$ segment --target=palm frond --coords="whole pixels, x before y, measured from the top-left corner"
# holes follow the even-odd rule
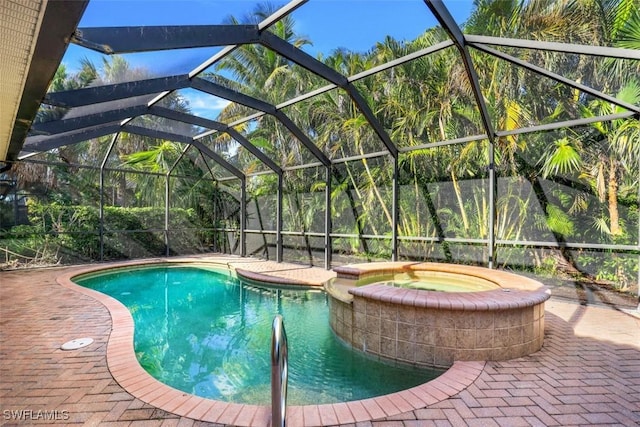
[[[570,216],[561,209],[555,205],[549,204],[546,210],[546,224],[548,228],[556,234],[567,236],[571,236],[574,232],[574,224]]]
[[[609,235],[611,234],[610,228],[605,217],[598,217],[594,218],[593,223],[594,228],[602,234]]]
[[[545,160],[542,167],[543,177],[547,177],[551,175],[566,174],[578,170],[582,162],[580,154],[566,137],[554,142],[555,150]]]
[[[638,9],[638,4],[637,0],[616,0],[611,2],[613,6],[609,7],[607,19],[610,27],[610,38],[619,44],[622,36],[622,40],[631,41],[631,45],[624,46],[625,41],[621,47],[625,47],[633,49],[634,43],[637,49],[640,41],[640,37],[636,38],[633,44],[634,37],[627,38],[629,35],[634,36],[633,27],[636,26],[636,31],[640,31],[640,23]],[[635,34],[635,36],[640,36],[640,32]],[[631,34],[628,33],[631,28]]]

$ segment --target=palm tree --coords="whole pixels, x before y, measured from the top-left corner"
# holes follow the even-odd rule
[[[276,104],[287,98],[299,94],[301,89],[299,85],[302,81],[299,68],[294,66],[285,58],[260,44],[242,46],[216,64],[214,72],[204,72],[202,77],[237,91],[244,93],[272,104]],[[289,14],[266,30],[299,48],[310,43],[308,39],[293,32],[295,23]],[[257,24],[273,14],[276,10],[272,4],[261,3],[257,5],[250,15],[244,17],[240,20],[233,16],[228,17],[225,22],[229,24]],[[253,113],[249,108],[233,103],[227,106],[219,115],[218,120],[228,123]],[[264,116],[254,125],[240,126],[239,131],[250,131],[249,126],[266,128],[255,136],[276,135],[275,122]],[[225,152],[229,147],[229,137],[225,134],[209,141]],[[272,153],[276,160],[285,160],[288,156],[287,147],[281,147]],[[250,164],[253,159],[249,157],[242,160]],[[273,140],[272,144],[274,148],[278,147]],[[282,135],[276,140],[282,142]]]
[[[624,232],[620,223],[618,204],[620,182],[622,169],[627,171],[632,175],[638,176],[637,165],[637,155],[640,150],[640,121],[633,119],[622,119],[592,124],[595,132],[592,137],[587,151],[590,155],[591,159],[587,174],[591,179],[601,201],[607,200],[609,221],[608,226],[602,221],[598,222],[600,229],[606,231],[612,236],[620,236]],[[618,113],[626,110],[618,106],[602,100],[597,100],[592,102],[582,110],[585,117]],[[635,80],[630,80],[618,93],[616,98],[635,105],[640,105],[640,84]]]

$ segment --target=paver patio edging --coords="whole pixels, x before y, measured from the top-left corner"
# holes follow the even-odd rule
[[[271,409],[267,406],[237,404],[203,398],[180,391],[156,380],[141,367],[135,355],[133,344],[134,323],[129,310],[117,300],[100,292],[78,285],[70,279],[75,276],[108,268],[151,264],[161,262],[174,262],[167,259],[155,259],[142,262],[124,262],[72,269],[56,278],[57,283],[71,290],[91,297],[105,306],[111,315],[112,327],[107,346],[107,364],[112,376],[128,393],[144,402],[170,413],[202,421],[249,427],[261,427],[270,425]],[[299,406],[288,406],[287,411],[287,421],[289,425],[319,426],[376,420],[423,408],[449,398],[464,390],[476,380],[485,367],[485,361],[459,361],[437,378],[416,387],[387,395],[362,400],[330,404]]]

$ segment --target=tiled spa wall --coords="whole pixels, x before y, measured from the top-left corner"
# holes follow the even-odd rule
[[[516,309],[503,309],[491,311],[449,310],[426,308],[376,301],[354,295],[353,302],[346,302],[329,296],[331,326],[339,337],[359,350],[385,358],[428,367],[449,367],[456,360],[506,360],[530,354],[541,349],[544,335],[544,303]]]

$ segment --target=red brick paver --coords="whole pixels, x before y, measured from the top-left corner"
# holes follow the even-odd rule
[[[542,350],[530,356],[503,362],[487,362],[479,376],[467,376],[474,381],[451,397],[436,402],[437,387],[424,386],[398,399],[388,398],[373,406],[369,401],[359,405],[344,404],[333,405],[331,413],[320,413],[311,407],[290,408],[290,425],[349,423],[371,420],[370,414],[383,418],[365,423],[376,427],[446,425],[493,426],[640,425],[640,320],[628,313],[607,308],[580,305],[552,299],[546,303],[545,343]],[[94,299],[58,285],[54,278],[66,272],[68,268],[0,272],[0,425],[81,425],[94,426],[201,426],[218,424],[194,420],[188,416],[232,423],[266,425],[269,415],[266,409],[238,412],[225,405],[206,407],[184,400],[176,409],[187,416],[179,416],[148,404],[124,390],[113,377],[107,365],[106,350],[112,327],[111,316],[105,307]],[[326,271],[282,264],[278,269],[288,278],[309,277],[318,272],[324,279]],[[94,343],[80,350],[65,352],[58,347],[68,340],[85,336],[94,338]],[[242,269],[265,272],[274,267],[255,260],[243,260]],[[403,408],[415,408],[423,401],[425,407],[398,413]],[[139,389],[143,394],[146,388],[141,381]]]

